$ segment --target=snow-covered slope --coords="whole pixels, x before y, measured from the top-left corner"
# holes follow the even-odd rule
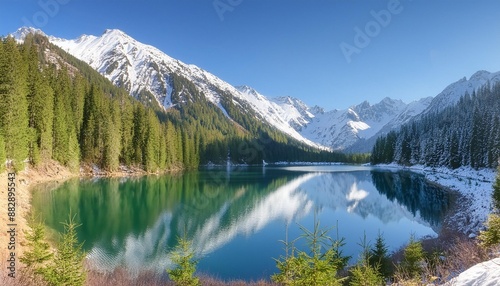
[[[500,258],[496,258],[491,260],[484,262],[478,264],[461,273],[459,276],[453,279],[444,285],[449,286],[496,286],[500,284]]]
[[[423,113],[424,114],[430,112],[436,112],[440,111],[449,106],[455,105],[463,95],[467,93],[470,95],[476,90],[480,87],[488,83],[488,82],[492,85],[495,83],[500,82],[500,72],[493,73],[486,71],[482,70],[475,73],[467,80],[466,77],[464,77],[456,82],[449,85],[439,94],[434,98],[429,106]]]

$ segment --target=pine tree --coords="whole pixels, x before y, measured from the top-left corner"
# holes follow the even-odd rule
[[[487,248],[492,246],[499,245],[500,243],[500,215],[496,214],[490,214],[487,221],[485,225],[486,226],[486,230],[480,232],[479,239],[482,246]]]
[[[134,110],[133,105],[129,101],[124,98],[120,98],[120,102],[119,103],[120,107],[121,125],[121,149],[120,160],[126,165],[131,165],[133,161],[134,153],[133,141],[134,129]]]
[[[298,250],[294,245],[295,240],[291,243],[284,241],[286,255],[279,259],[275,259],[277,263],[277,268],[281,271],[274,275],[270,278],[275,282],[284,285],[324,285],[331,286],[342,285],[342,279],[337,278],[337,271],[339,270],[334,262],[335,260],[335,252],[332,246],[328,247],[327,244],[333,240],[328,235],[329,229],[321,229],[318,221],[315,221],[313,232],[301,226],[303,233],[301,237],[306,239],[309,247],[309,253],[307,252]]]
[[[84,104],[86,91],[87,87],[85,80],[82,76],[76,75],[73,81],[72,91],[71,104],[74,124],[75,132],[79,137],[81,130],[81,128],[83,121]]]
[[[121,132],[121,119],[120,119],[118,103],[114,100],[108,101],[108,112],[109,116],[104,116],[103,118],[104,122],[103,126],[104,136],[103,140],[104,148],[102,156],[102,167],[108,170],[113,171],[119,168],[119,161],[121,146]]]
[[[493,204],[495,211],[495,212],[500,214],[500,166],[497,170],[497,174],[494,186],[493,187],[493,195],[492,193],[493,199]]]
[[[145,108],[141,105],[136,105],[134,109],[133,120],[133,137],[132,144],[132,162],[141,166],[144,166],[145,142],[146,133],[146,129],[147,123],[145,119]]]
[[[53,106],[54,100],[53,95],[53,91],[49,84],[47,79],[39,69],[38,54],[35,47],[32,45],[29,55],[29,85],[28,99],[29,127],[34,129],[33,139],[30,146],[30,155],[32,163],[35,163],[37,155],[41,161],[47,160],[52,157]],[[35,152],[36,148],[39,152]]]
[[[45,264],[54,256],[50,250],[50,245],[46,241],[45,232],[45,228],[43,222],[37,221],[33,214],[28,221],[28,226],[30,230],[26,232],[27,248],[20,260],[22,262],[29,268],[33,270],[37,274],[42,274],[46,273],[47,269]]]
[[[54,101],[53,140],[53,159],[58,161],[67,166],[71,165],[72,169],[75,169],[75,163],[79,161],[78,139],[75,132],[71,112],[70,99],[71,87],[71,81],[67,70],[64,68],[57,73],[57,76],[53,77]]]
[[[370,247],[366,240],[366,234],[362,241],[359,245],[362,247],[362,251],[361,256],[355,266],[349,270],[350,274],[349,286],[377,286],[384,285],[384,280],[380,272],[380,264],[371,265],[370,261],[372,257],[371,254]]]
[[[159,168],[159,160],[160,138],[160,126],[159,122],[157,118],[151,110],[148,110],[147,115],[147,124],[145,136],[145,145],[144,156],[145,160],[144,163],[146,171],[151,172],[157,172]]]
[[[184,238],[178,237],[178,244],[172,253],[172,262],[177,266],[173,269],[167,269],[167,272],[171,280],[175,281],[175,285],[182,286],[196,286],[201,285],[198,277],[194,276],[196,270],[196,266],[198,261],[194,259],[194,253],[191,247],[191,242]]]
[[[380,274],[385,278],[390,278],[392,275],[392,265],[390,259],[388,255],[388,249],[386,245],[385,241],[381,233],[379,232],[375,243],[373,247],[370,251],[370,256],[369,261],[371,266],[374,267],[378,265]]]
[[[399,266],[397,270],[401,276],[407,279],[420,280],[423,269],[424,257],[424,253],[421,242],[416,240],[412,234],[409,243],[404,250],[404,256],[403,260]]]
[[[45,277],[49,284],[54,286],[65,285],[77,286],[85,284],[86,274],[83,263],[85,255],[82,249],[82,244],[78,243],[76,232],[76,228],[79,226],[74,222],[75,216],[70,215],[68,221],[64,223],[64,232],[58,245],[53,261],[47,268],[45,275]]]
[[[0,51],[0,127],[3,131],[5,146],[6,157],[12,160],[13,165],[16,170],[20,170],[24,168],[24,161],[28,156],[28,115],[27,92],[27,85],[26,81],[27,75],[27,67],[22,58],[16,43],[14,39],[10,37],[3,41],[3,47]]]

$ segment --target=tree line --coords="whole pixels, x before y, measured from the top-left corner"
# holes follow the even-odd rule
[[[441,111],[427,114],[416,120],[404,125],[397,131],[392,131],[376,140],[372,153],[371,162],[375,164],[395,162],[402,165],[410,165],[419,164],[431,166],[445,166],[454,169],[463,166],[470,166],[474,168],[497,168],[500,155],[500,83],[492,84],[488,83],[471,94],[465,93],[456,105],[448,107]]]
[[[44,51],[47,44],[46,39],[36,36],[28,36],[22,44],[17,44],[13,38],[5,38],[0,42],[0,162],[8,159],[8,163],[17,170],[22,169],[26,163],[37,165],[48,160],[55,160],[77,171],[81,163],[88,163],[107,170],[116,170],[120,163],[140,166],[149,171],[171,168],[177,164],[190,166],[192,163],[185,154],[193,151],[187,149],[189,144],[181,144],[182,140],[190,135],[170,122],[161,122],[155,112],[129,97],[125,91],[109,87],[110,83],[103,81],[92,81],[82,75],[75,67],[60,60],[47,62]],[[48,55],[57,58],[57,54]]]

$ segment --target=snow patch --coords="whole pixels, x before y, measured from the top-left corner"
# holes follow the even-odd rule
[[[462,274],[443,285],[447,286],[496,286],[500,284],[500,258],[497,258],[484,262],[478,264],[461,273]]]

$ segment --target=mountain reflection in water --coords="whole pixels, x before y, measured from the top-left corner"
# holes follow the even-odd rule
[[[405,243],[411,233],[421,236],[435,234],[450,204],[449,195],[436,187],[426,184],[422,176],[406,172],[383,172],[364,167],[351,167],[328,166],[315,168],[241,168],[234,170],[211,169],[177,175],[151,176],[140,178],[117,178],[86,180],[75,179],[67,182],[57,188],[43,187],[33,193],[33,208],[40,213],[48,226],[59,232],[63,230],[60,222],[67,218],[70,211],[77,214],[77,220],[83,224],[78,230],[78,238],[82,241],[94,266],[103,271],[111,271],[117,267],[124,267],[134,275],[143,270],[163,271],[171,265],[170,249],[176,245],[177,236],[185,235],[192,240],[196,256],[201,259],[198,270],[226,279],[252,279],[267,278],[276,271],[274,259],[283,254],[282,245],[277,241],[284,239],[287,227],[290,239],[300,236],[299,224],[311,229],[315,214],[324,227],[339,225],[338,233],[348,241],[344,253],[356,258],[360,250],[357,244],[365,231],[369,240],[374,241],[378,231],[383,232],[391,249],[399,247]]]

